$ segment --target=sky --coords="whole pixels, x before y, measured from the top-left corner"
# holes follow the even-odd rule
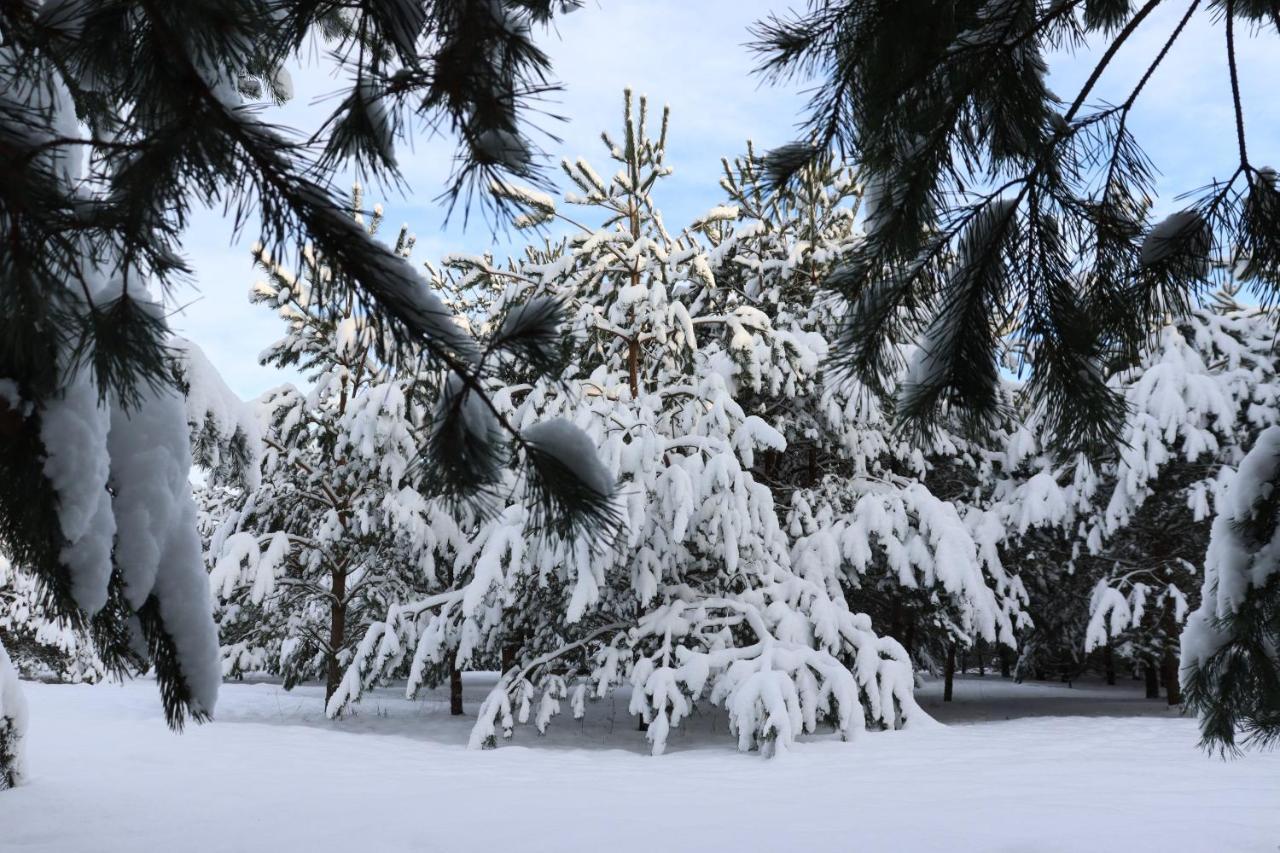
[[[657,199],[668,223],[685,223],[719,202],[720,157],[740,154],[749,138],[762,150],[792,140],[806,100],[802,85],[771,86],[752,71],[756,60],[746,45],[753,21],[800,6],[801,0],[587,0],[582,8],[561,18],[541,38],[562,89],[547,108],[569,120],[537,122],[563,141],[534,136],[552,158],[585,156],[603,170],[605,155],[599,134],[621,128],[623,88],[649,96],[652,109],[668,103],[672,111],[668,161],[675,173],[661,185]],[[1159,170],[1157,213],[1179,208],[1176,196],[1233,171],[1236,147],[1221,29],[1204,9],[1198,12],[1147,87],[1131,126]],[[248,293],[257,276],[248,257],[255,233],[236,234],[222,209],[204,209],[193,216],[184,246],[195,270],[194,283],[170,295],[173,329],[201,346],[235,392],[247,399],[296,376],[257,364],[258,354],[278,338],[284,327],[269,309],[249,304]],[[458,216],[445,228],[445,209],[436,201],[451,167],[453,140],[419,135],[397,153],[407,189],[366,185],[366,205],[381,201],[387,213],[384,232],[392,238],[403,221],[417,237],[415,260],[436,259],[447,253],[492,251],[499,258],[519,251],[521,237],[497,232],[479,216],[464,229]],[[1254,37],[1238,32],[1241,82],[1253,162],[1280,166],[1280,100],[1272,94],[1280,73],[1280,48],[1274,35]],[[1115,58],[1096,92],[1098,100],[1122,101],[1190,2],[1179,0],[1157,10]],[[304,57],[293,70],[294,100],[268,112],[268,120],[305,131],[316,128],[331,110],[330,98],[342,85],[319,55]],[[1050,58],[1050,88],[1070,101],[1095,64],[1099,51],[1087,49]]]

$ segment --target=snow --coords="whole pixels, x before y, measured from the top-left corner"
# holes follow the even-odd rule
[[[60,526],[67,543],[61,557],[70,570],[71,590],[77,604],[92,615],[106,603],[112,566],[111,550],[117,530],[107,486],[112,463],[107,446],[111,415],[101,400],[87,370],[81,369],[69,376],[62,395],[45,402],[41,412],[41,439],[46,449],[44,472],[58,497]]]
[[[192,435],[201,435],[205,429],[212,440],[201,445],[206,457],[202,461],[216,470],[222,466],[224,452],[237,437],[242,440],[247,456],[242,471],[251,489],[258,486],[259,462],[261,451],[261,431],[254,409],[233,392],[204,353],[194,342],[175,336],[169,339],[169,345],[179,360],[186,388],[185,399],[187,419]]]
[[[613,494],[614,478],[600,462],[595,444],[585,432],[563,418],[554,418],[527,427],[522,431],[523,438],[543,452],[553,457],[568,469],[580,481],[601,496],[607,496]]]
[[[1177,251],[1185,251],[1189,248],[1208,248],[1187,243],[1194,238],[1201,238],[1197,242],[1207,243],[1207,237],[1201,237],[1205,228],[1204,218],[1192,208],[1172,214],[1153,227],[1143,240],[1140,253],[1140,263],[1144,266],[1156,264],[1167,259]]]
[[[114,564],[122,575],[125,597],[136,611],[154,596],[165,632],[171,637],[191,699],[193,712],[212,712],[221,678],[217,631],[212,619],[208,577],[204,567],[196,508],[188,476],[193,466],[187,436],[187,412],[183,397],[171,388],[149,389],[132,409],[114,408],[108,442],[111,461],[111,481],[118,534]]]
[[[532,154],[521,136],[509,131],[500,129],[490,129],[484,131],[477,136],[475,143],[476,150],[484,155],[488,162],[500,165],[513,172],[523,172],[527,167]]]
[[[384,691],[370,692],[356,715],[335,723],[325,719],[319,687],[305,686],[287,694],[274,684],[226,684],[216,722],[175,736],[164,729],[153,684],[74,686],[24,684],[33,712],[28,785],[0,794],[4,849],[43,853],[173,850],[202,853],[374,850],[456,853],[472,851],[709,851],[857,850],[1070,853],[1099,851],[1274,851],[1279,832],[1280,753],[1261,753],[1233,763],[1209,758],[1196,749],[1196,723],[1142,697],[1136,681],[1114,687],[1011,683],[994,677],[957,679],[955,702],[943,706],[937,681],[919,691],[928,709],[954,725],[865,735],[852,744],[831,738],[797,743],[784,759],[762,761],[738,754],[723,734],[723,716],[695,715],[670,732],[667,755],[651,758],[622,696],[586,704],[586,718],[536,736],[532,727],[517,730],[515,745],[481,753],[464,749],[478,699],[488,691],[493,675],[466,675],[467,717],[450,718],[443,694],[413,704]]]
[[[295,90],[293,80],[291,75],[287,68],[281,66],[274,71],[272,80],[275,91],[278,97],[282,101],[289,101],[293,99]]]
[[[1211,656],[1234,638],[1234,628],[1224,624],[1242,605],[1250,588],[1262,588],[1280,568],[1280,561],[1276,557],[1278,544],[1276,535],[1269,542],[1253,543],[1244,527],[1262,510],[1259,505],[1270,497],[1280,467],[1280,426],[1272,426],[1262,432],[1253,447],[1244,458],[1220,502],[1219,513],[1213,523],[1206,555],[1200,607],[1192,615],[1182,635],[1181,662],[1184,674],[1193,663],[1202,667]]]
[[[0,643],[0,791],[25,781],[25,741],[28,722],[28,711],[24,695],[15,670],[2,643]]]

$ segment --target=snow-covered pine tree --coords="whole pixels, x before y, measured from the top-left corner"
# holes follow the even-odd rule
[[[1120,79],[1117,97],[1100,97],[1116,77],[1114,61],[1156,23],[1160,0],[1050,3],[977,0],[973,2],[820,0],[795,15],[771,17],[757,28],[763,71],[773,78],[818,76],[804,141],[778,149],[767,158],[776,184],[787,182],[802,166],[832,147],[856,161],[879,203],[867,222],[867,239],[831,281],[854,305],[835,352],[844,367],[873,387],[897,370],[885,341],[912,336],[931,350],[934,367],[898,416],[917,423],[931,423],[949,405],[989,420],[999,409],[999,357],[1012,338],[1021,341],[1030,394],[1056,451],[1067,453],[1118,445],[1126,411],[1118,389],[1107,383],[1112,366],[1132,360],[1150,333],[1197,303],[1213,258],[1246,257],[1241,279],[1268,304],[1280,293],[1280,193],[1276,170],[1257,159],[1259,147],[1250,148],[1239,82],[1245,52],[1237,49],[1237,27],[1255,28],[1274,41],[1280,30],[1275,3],[1246,0],[1185,4],[1174,22],[1145,47],[1145,70],[1135,79]],[[1128,119],[1196,15],[1211,15],[1230,80],[1230,120],[1220,127],[1234,154],[1186,206],[1157,223],[1150,222],[1155,173]],[[1047,84],[1055,47],[1088,38],[1101,48],[1080,88],[1063,100]],[[1259,619],[1280,609],[1280,587],[1250,585],[1237,617]],[[1280,684],[1280,669],[1272,659],[1267,682]],[[1246,633],[1259,636],[1268,629],[1257,622]]]
[[[1239,305],[1231,291],[1222,291],[1204,307],[1160,329],[1156,343],[1137,366],[1117,377],[1129,408],[1118,458],[1105,480],[1111,493],[1099,516],[1090,520],[1089,537],[1106,542],[1101,554],[1108,563],[1092,599],[1086,651],[1122,629],[1136,653],[1160,668],[1172,704],[1178,701],[1178,642],[1189,607],[1195,607],[1211,516],[1233,471],[1262,429],[1280,422],[1280,385],[1274,348],[1275,312]]]
[[[547,528],[537,505],[519,501],[472,532],[456,558],[455,589],[397,606],[371,631],[352,665],[364,687],[411,659],[409,693],[419,685],[422,666],[452,656],[460,663],[507,648],[510,664],[480,710],[470,743],[486,747],[530,718],[541,731],[566,702],[580,716],[587,701],[626,685],[655,753],[663,752],[670,732],[703,700],[725,708],[740,748],[772,752],[828,720],[846,737],[867,725],[896,726],[916,717],[909,658],[898,642],[874,634],[868,616],[850,610],[840,589],[795,569],[770,489],[751,474],[762,452],[783,452],[786,439],[763,418],[746,411],[735,397],[753,386],[815,369],[818,355],[752,305],[714,306],[701,297],[716,288],[709,246],[698,233],[720,210],[673,235],[656,207],[654,191],[666,174],[667,111],[656,135],[650,135],[645,98],[636,105],[627,92],[623,138],[603,137],[617,174],[605,180],[584,158],[561,164],[578,191],[565,196],[564,204],[584,211],[570,216],[551,197],[505,183],[494,189],[526,209],[526,223],[565,222],[573,231],[563,243],[529,251],[506,268],[484,267],[485,275],[508,282],[489,328],[498,329],[538,298],[565,301],[576,321],[564,344],[572,356],[562,376],[512,382],[494,396],[533,446],[605,485],[617,477],[621,529],[616,547],[596,550],[575,531]],[[583,429],[588,439],[562,434],[571,424]],[[605,468],[590,464],[597,445]]]
[[[428,432],[439,380],[433,373],[396,370],[379,353],[394,344],[345,287],[333,287],[330,280],[343,274],[324,257],[308,249],[300,276],[277,263],[259,245],[253,257],[266,278],[254,285],[251,300],[277,311],[287,330],[262,356],[263,364],[300,369],[308,384],[306,392],[288,385],[267,392],[255,402],[264,448],[257,474],[250,483],[213,483],[200,493],[208,540],[207,557],[222,640],[222,668],[225,676],[260,670],[282,676],[286,687],[307,679],[323,679],[327,698],[335,693],[357,640],[394,603],[428,593],[449,582],[449,556],[458,543],[457,523],[439,500],[414,488],[413,463]],[[352,198],[350,215],[373,236],[383,221],[380,207],[366,224],[358,185]],[[407,259],[413,242],[402,228],[393,250]]]
[[[0,645],[4,646],[16,671],[25,678],[72,683],[100,681],[106,674],[105,668],[93,649],[91,636],[76,630],[64,620],[51,615],[41,596],[39,582],[35,576],[21,571],[0,553]]]
[[[773,334],[750,349],[722,342],[739,366],[736,396],[746,410],[775,424],[786,439],[786,451],[768,450],[757,459],[756,476],[771,487],[794,541],[791,560],[797,571],[842,592],[852,607],[870,613],[875,624],[903,643],[920,663],[937,668],[955,643],[968,644],[980,639],[1012,645],[1026,596],[1017,578],[1006,573],[1000,559],[1001,518],[988,515],[995,464],[1006,435],[994,430],[977,440],[946,420],[921,436],[902,435],[873,393],[855,384],[827,381],[828,342],[838,334],[847,306],[843,297],[826,289],[823,282],[863,239],[857,215],[863,192],[855,172],[824,156],[803,167],[789,184],[769,191],[765,170],[749,145],[748,156],[724,164],[723,187],[730,199],[700,226],[712,245],[711,260],[716,286],[699,288],[689,301],[700,311],[754,310],[766,318]]]
[[[154,667],[167,719],[176,728],[189,718],[204,720],[213,710],[219,681],[216,646],[188,476],[192,462],[184,400],[168,375],[175,359],[165,349],[167,329],[161,308],[147,291],[148,270],[131,268],[118,244],[96,243],[70,223],[46,243],[39,236],[46,216],[67,217],[70,209],[95,210],[81,149],[58,141],[80,138],[72,95],[56,80],[39,85],[16,73],[11,62],[24,48],[7,41],[6,45],[0,48],[0,137],[26,153],[6,148],[5,161],[28,166],[2,193],[0,220],[20,245],[10,246],[0,270],[0,429],[5,439],[0,457],[0,546],[11,565],[36,579],[42,616],[90,638],[107,672],[130,673]],[[15,111],[44,116],[48,123],[31,136],[13,137]],[[19,705],[8,655],[0,672],[0,692],[10,708]],[[0,768],[15,752],[23,714],[9,720]],[[7,25],[10,14],[24,5],[0,9]],[[155,357],[145,370],[139,362]]]
[[[1126,664],[1160,674],[1172,704],[1178,702],[1178,641],[1188,610],[1198,603],[1199,568],[1209,536],[1209,519],[1236,465],[1262,429],[1280,420],[1280,389],[1274,345],[1274,312],[1240,304],[1230,286],[1214,294],[1203,306],[1167,321],[1133,363],[1107,379],[1128,410],[1118,451],[1088,459],[1080,455],[1067,461],[1040,452],[1033,416],[1010,442],[1009,465],[1015,471],[1001,497],[1012,518],[1016,513],[1028,520],[1010,533],[1017,541],[1014,551],[1033,577],[1033,612],[1058,611],[1038,624],[1020,661],[1024,670],[1078,672],[1091,665],[1109,673]],[[1085,590],[1087,601],[1066,601],[1067,590]],[[1102,648],[1102,660],[1085,657]]]
[[[474,342],[451,321],[451,312],[408,265],[349,221],[327,178],[348,164],[395,176],[395,142],[422,118],[451,127],[463,146],[450,197],[499,174],[535,175],[534,156],[522,132],[525,100],[547,89],[548,60],[533,42],[532,27],[578,5],[572,0],[497,0],[483,3],[403,0],[343,6],[299,0],[192,0],[188,2],[33,0],[0,4],[0,156],[9,168],[0,190],[0,225],[10,237],[0,273],[0,425],[7,437],[0,464],[0,538],[22,569],[41,578],[52,613],[94,632],[95,647],[111,670],[132,670],[154,662],[170,724],[209,715],[216,690],[216,643],[202,588],[195,523],[185,481],[189,450],[170,371],[163,312],[148,293],[149,282],[161,293],[190,270],[181,257],[182,232],[193,202],[223,201],[241,224],[257,219],[274,256],[299,258],[294,236],[305,231],[343,275],[340,280],[393,337],[451,367],[474,394],[480,387]],[[314,35],[322,38],[353,81],[320,134],[320,148],[270,125],[245,99],[290,96],[286,64]],[[569,479],[546,495],[563,511],[589,517],[604,510]],[[509,448],[515,437],[501,431],[467,439],[488,444],[458,458],[469,462]],[[460,465],[448,485],[460,492],[484,478]],[[153,499],[161,506],[149,520],[138,509]]]
[[[1206,557],[1200,607],[1192,614],[1182,636],[1181,675],[1189,706],[1200,716],[1203,746],[1236,754],[1241,746],[1275,746],[1280,737],[1280,684],[1275,663],[1280,651],[1280,563],[1275,555],[1280,526],[1277,510],[1280,479],[1280,427],[1272,426],[1263,431],[1240,464],[1219,501]]]
[[[18,675],[3,645],[0,645],[0,791],[21,783],[25,772],[24,755],[24,740],[27,723],[27,707],[18,683]]]

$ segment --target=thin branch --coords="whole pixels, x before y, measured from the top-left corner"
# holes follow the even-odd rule
[[[1230,76],[1238,146],[1241,168],[1247,171],[1249,168],[1241,97],[1239,85],[1234,38],[1234,12],[1235,0],[1228,0],[1226,7],[1226,32],[1227,54]]]

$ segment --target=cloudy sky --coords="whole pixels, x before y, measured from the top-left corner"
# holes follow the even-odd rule
[[[554,157],[583,155],[597,163],[605,159],[598,133],[619,128],[624,86],[672,108],[669,161],[676,171],[658,193],[668,222],[684,222],[718,202],[719,157],[739,153],[748,137],[764,148],[790,140],[805,97],[798,87],[773,88],[752,73],[753,57],[745,47],[751,22],[798,5],[801,0],[588,0],[583,8],[563,18],[542,38],[564,90],[550,108],[571,119],[566,123],[544,123],[564,141],[543,144]],[[1176,208],[1175,196],[1234,170],[1235,142],[1221,29],[1201,10],[1151,82],[1135,116],[1134,129],[1160,171],[1160,208]],[[186,249],[197,271],[194,286],[173,295],[175,329],[200,344],[239,395],[250,397],[291,378],[257,364],[257,355],[279,335],[282,326],[269,310],[248,304],[247,295],[255,276],[247,255],[253,233],[236,236],[221,210],[207,210],[193,218]],[[368,186],[366,202],[383,201],[390,231],[404,221],[418,237],[416,259],[435,258],[448,252],[492,250],[501,257],[519,246],[475,219],[465,231],[457,221],[444,228],[444,211],[435,201],[449,171],[453,149],[450,140],[419,138],[399,155],[408,191]],[[1280,101],[1272,94],[1280,73],[1280,54],[1274,36],[1253,38],[1242,32],[1240,46],[1242,87],[1253,162],[1280,164]],[[1180,1],[1156,12],[1117,57],[1097,94],[1102,99],[1122,100],[1187,7]],[[295,98],[269,115],[272,121],[302,129],[314,129],[328,113],[327,97],[341,86],[318,57],[294,68]],[[1093,67],[1093,54],[1087,51],[1053,60],[1051,87],[1069,101]]]

